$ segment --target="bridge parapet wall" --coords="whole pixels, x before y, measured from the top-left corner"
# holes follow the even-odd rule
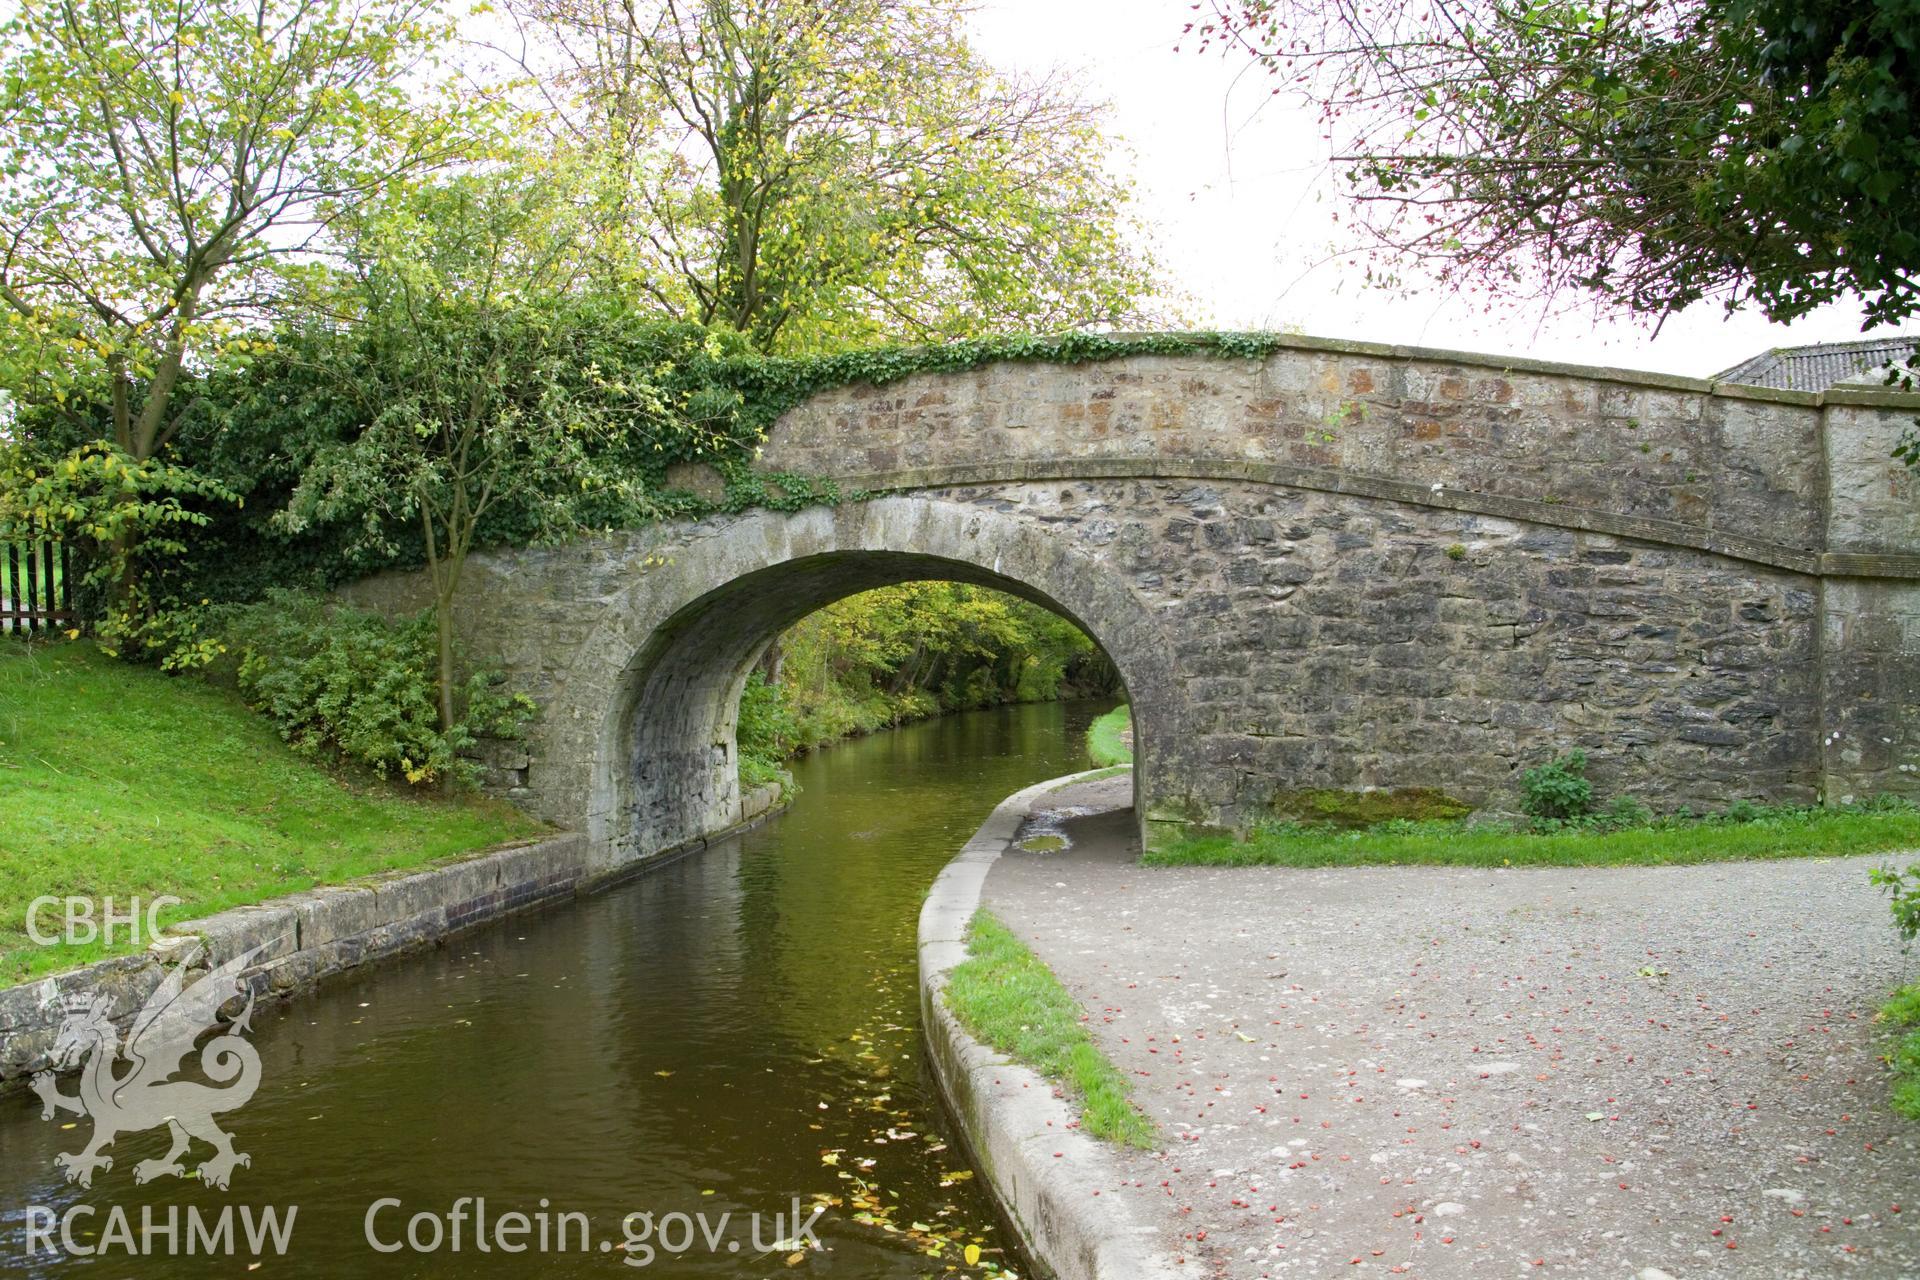
[[[1301,338],[1299,345],[1260,360],[1201,355],[1132,357],[1086,364],[1008,363],[826,391],[784,416],[769,435],[763,467],[837,479],[856,488],[897,489],[967,481],[1115,476],[1240,478],[1408,500],[1721,551],[1807,572],[1874,570],[1920,578],[1920,503],[1907,470],[1889,455],[1900,433],[1920,412],[1920,396],[1849,387],[1822,395],[1730,386],[1661,375]],[[1887,564],[1822,562],[1821,555],[1887,560]]]

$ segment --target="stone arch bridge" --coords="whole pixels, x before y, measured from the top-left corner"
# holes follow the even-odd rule
[[[859,499],[789,514],[758,510],[473,559],[459,625],[471,652],[535,694],[544,712],[524,753],[500,761],[494,781],[547,820],[588,831],[609,865],[657,853],[723,830],[741,818],[732,718],[742,683],[770,640],[803,615],[851,592],[918,578],[946,578],[998,587],[1051,607],[1081,624],[1113,657],[1136,709],[1136,806],[1150,838],[1179,823],[1244,827],[1293,790],[1435,787],[1478,807],[1515,808],[1517,771],[1574,746],[1587,750],[1602,795],[1630,792],[1658,806],[1719,806],[1738,797],[1801,802],[1920,787],[1920,496],[1889,452],[1920,397],[1852,387],[1817,395],[1458,353],[1297,338],[1266,359],[1141,355],[1073,366],[1014,362],[823,393],[782,417],[765,443],[763,469],[832,478]],[[394,574],[348,587],[348,598],[393,609],[420,605],[419,575]]]

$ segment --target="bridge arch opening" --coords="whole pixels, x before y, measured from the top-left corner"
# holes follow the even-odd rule
[[[926,580],[952,581],[997,590],[1041,606],[1080,628],[1110,660],[1135,711],[1135,813],[1143,813],[1155,770],[1158,722],[1174,688],[1170,647],[1142,603],[1110,572],[1028,523],[926,500],[884,499],[830,512],[743,516],[725,525],[719,540],[660,553],[656,569],[634,587],[630,611],[607,645],[630,644],[630,657],[611,679],[604,721],[599,729],[588,830],[615,865],[677,847],[735,825],[742,817],[736,718],[742,689],[770,644],[801,619],[835,602],[876,588]],[[722,580],[695,596],[688,587]]]
[[[948,581],[995,589],[1039,605],[1078,627],[1113,661],[1094,629],[1044,593],[1021,582],[957,562],[912,553],[842,552],[810,557],[744,575],[691,604],[660,631],[632,675],[633,710],[624,727],[631,808],[620,825],[631,829],[635,852],[665,849],[736,824],[742,817],[736,718],[742,690],[771,644],[801,620],[833,604],[877,588],[923,581]],[[1125,670],[1114,660],[1124,688]]]

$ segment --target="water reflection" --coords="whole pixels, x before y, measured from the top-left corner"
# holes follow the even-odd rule
[[[96,1244],[113,1205],[158,1216],[194,1205],[209,1221],[227,1205],[298,1206],[290,1251],[262,1262],[259,1275],[394,1277],[659,1274],[728,1277],[811,1274],[872,1278],[991,1272],[1003,1243],[987,1203],[961,1162],[921,1074],[914,974],[914,922],[926,885],[999,799],[1026,783],[1084,766],[1082,736],[1098,705],[1048,704],[957,715],[846,744],[799,764],[800,800],[778,821],[604,895],[462,935],[443,948],[372,969],[256,1019],[265,1079],[257,1097],[226,1122],[251,1160],[227,1194],[173,1180],[134,1186],[133,1164],[166,1149],[164,1132],[125,1136],[110,1150],[116,1165],[85,1192],[60,1180],[52,1157],[79,1146],[86,1130],[43,1121],[32,1096],[0,1101],[0,1275],[57,1275],[87,1267],[139,1277],[206,1276],[206,1257],[25,1258],[27,1206],[95,1208],[75,1238]],[[588,1251],[530,1256],[477,1252],[468,1205],[462,1251],[376,1253],[364,1240],[364,1216],[378,1199],[400,1201],[375,1219],[382,1240],[400,1241],[411,1213],[447,1215],[462,1197],[485,1198],[487,1215],[586,1213],[595,1230]],[[633,1211],[733,1216],[716,1238],[669,1257],[656,1240],[622,1251],[620,1221]],[[818,1227],[826,1252],[756,1252],[796,1200],[831,1204]],[[213,1264],[214,1274],[247,1275],[247,1257]],[[965,1244],[982,1248],[980,1265],[962,1265]],[[752,1213],[766,1215],[760,1242],[748,1233]]]

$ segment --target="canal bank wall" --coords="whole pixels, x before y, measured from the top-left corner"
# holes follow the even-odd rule
[[[978,1170],[1033,1261],[1057,1280],[1161,1280],[1179,1273],[1157,1245],[1154,1228],[1137,1220],[1120,1198],[1100,1193],[1121,1178],[1112,1148],[1078,1130],[1078,1115],[1052,1082],[976,1040],[960,1024],[943,997],[949,975],[967,956],[967,932],[989,870],[1015,839],[1023,823],[1044,796],[1104,770],[1095,770],[1046,781],[1013,794],[999,805],[936,880],[922,908],[918,929],[918,974],[922,1020],[934,1078]]]
[[[109,1014],[122,1033],[169,974],[184,964],[189,987],[200,975],[255,947],[261,948],[258,963],[241,974],[247,992],[257,1002],[292,996],[342,972],[440,942],[458,932],[525,910],[611,887],[758,824],[784,808],[780,787],[769,784],[745,797],[742,822],[727,830],[610,869],[592,853],[587,836],[571,832],[491,850],[445,865],[320,888],[174,925],[147,949],[0,990],[0,1096],[24,1088],[30,1076],[53,1065],[51,1053],[71,1005],[107,998]],[[227,1012],[237,1014],[246,997],[236,995]]]

